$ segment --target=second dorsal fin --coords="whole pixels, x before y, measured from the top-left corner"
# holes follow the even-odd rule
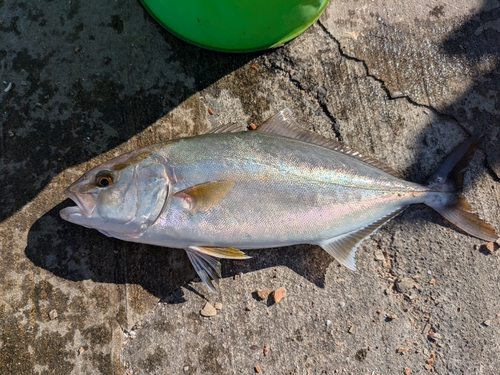
[[[294,118],[290,109],[285,108],[261,124],[256,131],[269,134],[278,135],[284,137],[291,138],[321,146],[339,152],[343,153],[352,157],[363,161],[398,178],[402,178],[401,174],[383,163],[369,156],[364,156],[357,151],[335,140],[324,137],[318,134],[301,128]]]

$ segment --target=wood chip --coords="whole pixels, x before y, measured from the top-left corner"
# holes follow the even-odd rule
[[[249,131],[250,130],[254,130],[258,128],[257,127],[254,123],[250,123],[248,126]]]
[[[256,297],[257,295],[258,299],[263,300],[267,299],[269,295],[271,292],[271,290],[267,288],[263,288],[256,291]]]
[[[258,70],[258,67],[256,65],[252,65],[251,68],[254,70]]]
[[[254,367],[255,373],[262,373],[262,371],[259,365],[257,365]]]
[[[284,287],[280,287],[274,291],[273,294],[273,301],[276,303],[280,302],[283,298],[287,296],[286,290]]]
[[[212,115],[214,114],[214,112],[211,108],[207,108],[209,114]]]
[[[409,349],[404,347],[401,347],[397,349],[397,353],[407,353]]]
[[[204,307],[200,310],[200,314],[203,316],[208,317],[215,316],[217,313],[217,311],[214,306],[207,302]]]

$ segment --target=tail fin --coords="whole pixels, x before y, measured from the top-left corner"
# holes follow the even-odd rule
[[[458,192],[462,189],[463,179],[463,175],[466,167],[473,155],[476,147],[482,137],[477,135],[469,138],[457,147],[445,160],[432,177],[428,180],[428,185],[432,190],[446,192]],[[462,195],[458,195],[454,201],[448,204],[437,202],[428,203],[431,207],[453,224],[472,236],[488,241],[496,241],[500,238],[492,226],[481,219],[475,214],[470,211],[471,207]]]

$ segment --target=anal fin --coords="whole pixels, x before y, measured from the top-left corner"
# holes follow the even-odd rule
[[[337,236],[319,243],[319,245],[331,255],[340,263],[349,269],[354,271],[356,269],[355,258],[355,254],[361,242],[379,229],[383,225],[403,211],[406,207],[395,211],[385,216],[358,230]]]
[[[191,246],[185,249],[189,259],[198,275],[207,286],[211,292],[216,293],[214,285],[212,281],[218,281],[221,277],[221,266],[217,258],[236,259],[246,259],[251,258],[240,250],[233,248],[216,247],[198,246]]]

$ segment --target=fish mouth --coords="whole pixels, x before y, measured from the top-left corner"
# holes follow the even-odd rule
[[[72,191],[72,185],[63,192],[66,196],[76,203],[76,206],[67,207],[61,210],[61,214],[70,217],[70,215],[80,214],[86,217],[90,217],[95,209],[96,204],[96,200],[93,194],[87,193],[77,193]]]

